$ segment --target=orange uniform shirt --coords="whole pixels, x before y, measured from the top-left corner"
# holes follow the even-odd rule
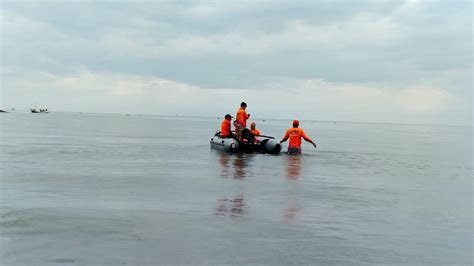
[[[245,110],[246,109],[240,108],[237,113],[236,116],[236,120],[240,123],[245,127],[246,127],[246,122],[248,118],[249,120],[250,114],[249,116]]]
[[[231,121],[224,119],[221,124],[221,136],[230,136],[231,134]]]
[[[254,136],[258,136],[261,135],[261,132],[257,129],[253,130],[251,130],[251,132]]]
[[[287,147],[297,147],[297,148],[301,147],[301,138],[303,138],[308,141],[311,140],[305,133],[303,129],[299,128],[291,128],[289,129],[288,129],[283,139],[286,140],[289,138],[289,146]]]

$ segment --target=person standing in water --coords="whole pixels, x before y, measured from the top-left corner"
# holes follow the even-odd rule
[[[288,152],[288,154],[301,154],[301,138],[313,144],[313,145],[316,149],[317,146],[305,133],[303,129],[299,128],[299,121],[294,119],[293,123],[293,127],[287,130],[285,135],[280,142],[281,143],[282,143],[289,139]]]
[[[257,129],[256,128],[256,123],[254,122],[253,121],[250,125],[250,129],[252,134],[255,136],[260,136],[261,134],[261,132]]]
[[[238,111],[237,110],[236,118],[237,122],[241,124],[245,129],[246,126],[246,121],[249,119],[250,115],[246,111],[247,104],[244,102],[242,102]]]

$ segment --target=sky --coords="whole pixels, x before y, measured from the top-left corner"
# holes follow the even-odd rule
[[[227,113],[234,114],[242,100],[248,103],[247,111],[254,117],[265,118],[329,120],[371,122],[472,125],[473,77],[473,5],[471,1],[397,1],[210,1],[1,1],[0,38],[1,54],[0,109],[26,109],[36,106],[58,111],[209,116],[222,117]]]

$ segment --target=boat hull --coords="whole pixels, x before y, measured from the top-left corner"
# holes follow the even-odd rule
[[[211,148],[222,151],[234,153],[239,151],[240,146],[238,141],[236,139],[232,138],[222,138],[219,136],[215,136],[211,138],[210,142]]]
[[[258,142],[255,144],[240,143],[240,142],[233,138],[222,138],[218,135],[211,138],[210,143],[211,148],[214,149],[226,152],[234,153],[241,152],[258,152],[276,154],[280,153],[281,149],[281,144],[274,139],[262,137],[257,137]]]
[[[257,137],[257,139],[259,142],[262,150],[267,153],[276,154],[280,153],[280,152],[282,148],[281,144],[276,140],[271,138],[261,137]]]

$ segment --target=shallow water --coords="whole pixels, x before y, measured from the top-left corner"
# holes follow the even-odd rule
[[[304,143],[302,156],[251,154],[227,154],[209,149],[209,139],[220,124],[218,119],[200,118],[62,113],[34,114],[18,113],[0,114],[1,136],[0,265],[82,264],[132,264],[258,264],[281,265],[304,264],[358,264],[373,263],[401,264],[472,264],[472,133],[470,127],[458,127],[301,121],[302,128],[319,144],[317,149]],[[264,134],[282,136],[290,121],[258,120],[257,124]]]

